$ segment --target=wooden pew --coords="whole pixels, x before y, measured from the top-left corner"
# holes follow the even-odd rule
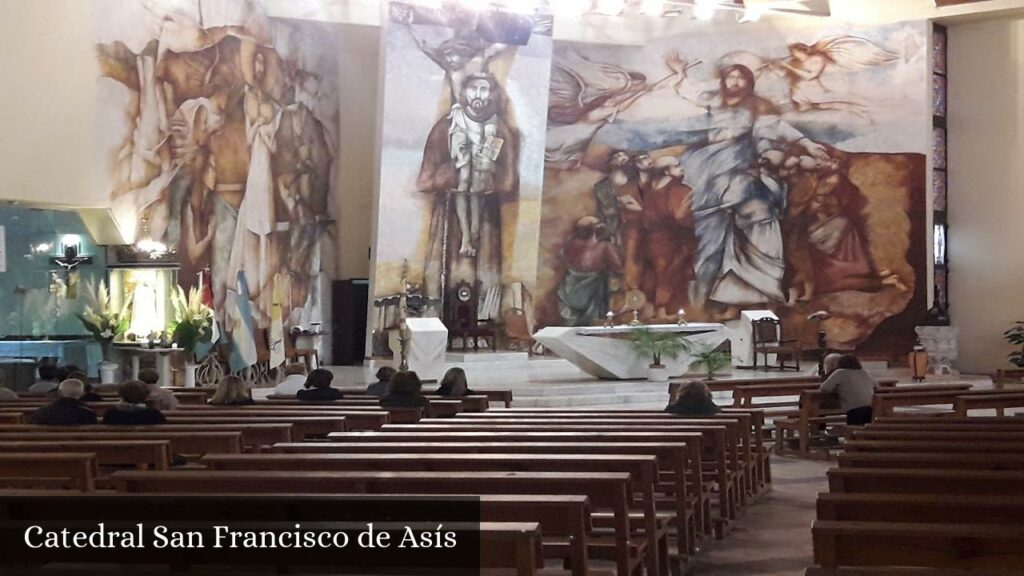
[[[331,406],[344,409],[356,406],[375,408],[382,410],[387,410],[379,405],[380,399],[373,397],[369,397],[353,399],[343,399],[335,401],[313,402],[304,402],[291,397],[269,397],[263,400],[256,401],[257,405],[292,406]],[[428,416],[435,417],[448,417],[462,412],[465,404],[462,399],[454,399],[446,397],[428,398],[430,404],[428,411]],[[470,401],[478,408],[487,401],[485,397],[479,397]],[[481,411],[487,408],[483,407]]]
[[[829,574],[835,574],[839,566],[916,566],[952,569],[987,569],[1024,571],[1024,526],[999,524],[940,524],[819,521],[812,526],[816,562]]]
[[[0,411],[0,424],[21,424],[23,421],[23,414],[20,412],[6,412]]]
[[[508,471],[523,472],[625,472],[632,478],[630,493],[640,493],[643,533],[649,542],[662,544],[648,547],[648,568],[653,575],[659,573],[658,564],[663,564],[667,570],[668,548],[664,541],[667,531],[659,524],[655,509],[655,486],[659,478],[657,460],[655,456],[627,455],[500,454],[297,454],[276,453],[252,455],[208,455],[201,460],[212,470],[235,471],[273,470],[289,471],[376,471],[383,472],[432,471],[442,476],[465,471],[498,472]]]
[[[219,494],[215,495],[177,494],[101,494],[84,498],[77,494],[54,496],[50,492],[12,491],[0,495],[0,521],[67,522],[102,519],[107,521],[154,522],[210,521],[215,523],[262,522],[287,519],[296,522],[330,522],[379,521],[379,516],[367,517],[366,513],[378,514],[379,506],[390,506],[389,511],[413,499],[433,499],[431,495],[355,495]],[[573,576],[588,576],[587,540],[590,524],[590,502],[584,495],[482,495],[468,497],[478,511],[480,522],[537,522],[543,534],[545,556],[568,559]],[[391,517],[392,521],[414,522],[444,520],[445,511],[452,508],[439,506],[411,510],[403,505],[399,517]],[[464,508],[456,507],[449,520],[466,520],[461,515]]]
[[[116,440],[78,440],[71,444],[65,441],[41,440],[35,441],[0,441],[0,454],[11,453],[45,453],[66,452],[70,450],[95,453],[98,466],[134,466],[139,469],[168,470],[171,462],[171,446],[169,440],[128,440],[120,438]]]
[[[361,426],[360,417],[366,413],[384,412],[388,414],[387,423],[417,423],[424,415],[424,409],[414,407],[383,407],[376,405],[355,406],[329,403],[265,403],[257,400],[255,404],[240,406],[229,406],[199,405],[191,406],[183,405],[178,407],[178,411],[197,411],[232,410],[243,409],[247,411],[263,411],[270,412],[283,411],[287,412],[298,411],[315,414],[322,412],[342,413],[354,417],[354,422],[349,421],[350,426]]]
[[[174,395],[180,404],[190,405],[207,404],[208,396],[206,392],[198,391],[190,391],[186,392],[174,392]]]
[[[1024,421],[1021,417],[971,416],[967,417],[956,417],[952,415],[937,415],[933,414],[929,416],[890,416],[873,419],[872,426],[885,425],[914,425],[912,426],[939,424],[962,424],[995,425],[1005,424],[1018,425]]]
[[[151,432],[162,434],[169,432],[241,432],[243,443],[247,447],[258,451],[279,442],[290,442],[292,438],[292,425],[287,423],[247,422],[224,424],[203,423],[195,424],[172,423],[148,426],[118,426],[108,425],[60,426],[30,425],[0,425],[0,433],[23,433],[110,432],[117,433],[126,438],[131,434],[143,434]]]
[[[818,520],[835,521],[914,523],[1003,524],[1024,524],[1024,497],[1017,495],[1006,496],[910,494],[820,493],[817,498],[817,516]]]
[[[954,405],[954,410],[957,417],[967,417],[970,410],[981,409],[995,409],[997,416],[1004,416],[1005,409],[1010,408],[1024,408],[1024,393],[1008,393],[1004,394],[995,394],[979,396],[959,396],[955,398]]]
[[[1005,495],[1018,494],[1024,477],[1024,471],[951,470],[905,469],[831,468],[827,473],[830,491],[835,493],[850,492],[879,493]]]
[[[876,394],[873,400],[873,411],[875,416],[882,417],[892,416],[895,408],[917,406],[946,405],[951,409],[958,396],[979,396],[992,395],[998,392],[991,390],[976,390],[958,391],[937,390],[933,391],[899,392],[884,394]]]
[[[80,452],[66,451],[49,453],[26,453],[14,452],[0,453],[0,487],[13,488],[41,485],[73,489],[85,492],[93,492],[98,468],[95,454],[90,452]]]
[[[587,455],[602,454],[647,455],[657,457],[659,470],[671,472],[671,483],[668,489],[671,507],[678,520],[677,529],[688,553],[696,553],[699,533],[705,530],[710,533],[710,525],[704,526],[704,507],[699,472],[699,449],[692,455],[687,447],[672,443],[594,443],[590,442],[568,443],[546,442],[447,442],[440,439],[424,438],[417,442],[390,443],[386,442],[345,442],[277,444],[270,450],[275,453],[300,454],[535,454]],[[690,457],[698,458],[695,472],[688,462]],[[659,485],[664,491],[664,484]]]
[[[983,442],[975,441],[953,442],[945,440],[930,441],[922,440],[849,440],[843,444],[846,452],[924,452],[954,454],[958,455],[962,453],[995,453],[1024,452],[1024,442],[1006,441],[993,442],[989,441]]]
[[[858,440],[908,440],[939,441],[946,440],[956,442],[976,440],[981,441],[1011,441],[1024,442],[1024,429],[1007,429],[1003,428],[980,431],[919,429],[915,430],[884,430],[867,427],[862,429],[851,432],[851,438]]]
[[[120,471],[112,475],[122,492],[169,493],[273,493],[292,494],[301,493],[484,494],[567,494],[588,496],[593,506],[612,509],[615,520],[614,551],[619,576],[630,576],[643,557],[647,543],[631,540],[628,522],[628,493],[630,478],[626,473],[577,473],[459,472],[440,477],[433,472],[292,472],[272,471],[250,472],[200,471],[155,472]],[[594,543],[602,543],[598,537]]]
[[[1004,390],[1008,384],[1021,383],[1024,379],[1024,369],[998,369],[993,377],[994,388],[997,390]]]
[[[736,518],[737,510],[745,496],[742,482],[736,480],[745,478],[745,467],[740,458],[739,441],[737,437],[738,424],[734,423],[730,428],[728,419],[712,420],[687,419],[671,423],[657,423],[649,425],[633,425],[626,423],[602,424],[581,423],[575,424],[553,424],[538,420],[519,420],[515,424],[474,422],[466,424],[443,424],[387,425],[382,430],[389,432],[481,432],[566,432],[613,433],[618,432],[663,433],[694,431],[702,434],[702,442],[708,457],[704,461],[708,466],[707,475],[713,477],[719,488],[719,530],[724,529],[724,524]]]
[[[983,470],[1024,470],[1024,453],[956,453],[955,457],[951,457],[952,453],[934,452],[914,453],[902,452],[844,452],[837,456],[839,466],[851,468],[903,468]]]
[[[323,437],[332,432],[344,432],[347,428],[347,417],[332,415],[291,415],[267,414],[236,412],[227,412],[223,414],[196,414],[189,412],[182,413],[175,411],[166,413],[167,424],[189,424],[193,425],[210,424],[247,424],[252,422],[274,424],[291,424],[293,436],[298,439]]]
[[[486,397],[489,403],[499,403],[503,404],[505,408],[510,408],[513,400],[513,394],[511,390],[482,390],[473,388],[473,394],[468,397],[477,397],[482,396]],[[365,388],[340,387],[346,398],[370,398],[374,397],[366,393]],[[436,394],[424,394],[429,398],[444,398],[446,397]],[[478,405],[474,403],[472,405],[472,411],[476,411]]]
[[[241,453],[243,448],[241,432],[204,431],[190,432],[169,432],[161,430],[146,432],[112,431],[99,432],[62,430],[58,431],[48,431],[41,433],[37,431],[15,432],[0,432],[0,442],[21,443],[26,442],[57,442],[66,443],[71,449],[79,442],[112,442],[116,443],[134,441],[169,441],[171,451],[176,454],[187,455],[200,455],[208,453]]]

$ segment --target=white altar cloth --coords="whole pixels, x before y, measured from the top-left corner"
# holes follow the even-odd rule
[[[534,340],[591,375],[603,379],[637,379],[646,378],[651,359],[638,357],[632,349],[628,334],[644,328],[657,332],[684,333],[694,345],[694,352],[716,347],[726,339],[725,325],[714,323],[691,323],[683,325],[669,324],[640,326],[590,327],[547,327],[534,334]],[[687,373],[691,360],[690,354],[684,352],[677,359],[661,358],[670,377],[677,377]]]
[[[448,330],[438,318],[408,318],[406,321],[410,334],[408,358],[409,369],[416,372],[421,380],[440,380],[444,373],[448,336]],[[389,337],[389,345],[394,354],[394,367],[397,369],[401,360],[401,347],[398,330],[391,330]]]

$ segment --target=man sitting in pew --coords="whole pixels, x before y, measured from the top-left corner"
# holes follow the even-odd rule
[[[156,370],[149,368],[138,371],[138,379],[148,387],[149,395],[147,402],[153,407],[159,410],[164,411],[174,410],[178,408],[179,402],[172,392],[161,387],[159,382],[160,376]]]
[[[103,424],[122,425],[145,425],[162,424],[166,422],[166,418],[161,411],[147,406],[146,401],[150,393],[149,389],[146,384],[140,381],[128,381],[119,386],[118,393],[122,401],[117,406],[106,411],[103,418]]]
[[[57,390],[60,382],[59,369],[57,366],[50,364],[43,364],[38,367],[38,373],[39,379],[30,386],[25,393],[27,395],[42,396]]]
[[[322,401],[332,401],[342,399],[343,395],[340,391],[331,387],[333,379],[333,373],[325,369],[319,368],[312,371],[306,379],[306,390],[301,390],[296,393],[296,398],[301,401],[315,402]]]
[[[871,422],[873,415],[871,406],[876,382],[863,368],[856,356],[848,354],[839,358],[836,369],[819,387],[822,392],[838,394],[841,410],[846,413],[847,425],[854,426],[862,426]]]
[[[390,388],[390,381],[397,372],[395,369],[389,366],[383,366],[377,370],[376,375],[377,381],[367,386],[366,394],[378,397],[383,397],[388,395]]]
[[[702,381],[694,380],[685,385],[675,402],[670,404],[665,408],[665,412],[682,416],[696,417],[713,415],[721,412],[721,408],[713,402],[711,392]]]
[[[391,380],[391,386],[388,395],[381,399],[381,407],[429,407],[429,400],[421,393],[422,383],[416,372],[412,371],[397,372]]]
[[[29,423],[47,425],[75,425],[94,424],[98,421],[95,412],[84,405],[80,399],[85,393],[84,383],[79,380],[65,380],[58,385],[59,398],[50,404],[35,411],[28,417]]]

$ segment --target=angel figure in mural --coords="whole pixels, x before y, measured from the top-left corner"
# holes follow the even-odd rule
[[[677,53],[670,54],[665,61],[672,73],[651,84],[643,73],[625,69],[614,64],[594,62],[573,52],[575,62],[571,66],[555,61],[552,66],[548,111],[549,126],[546,134],[545,159],[546,167],[564,170],[578,169],[588,146],[598,131],[606,125],[615,122],[619,114],[623,113],[645,96],[668,85],[672,81],[678,82],[687,69],[700,64],[700,60],[675,69],[668,59],[678,59]]]

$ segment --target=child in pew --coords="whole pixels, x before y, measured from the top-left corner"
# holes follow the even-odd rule
[[[145,425],[162,424],[166,422],[166,418],[161,411],[147,406],[146,401],[150,394],[150,390],[145,383],[136,380],[122,383],[117,390],[122,402],[105,413],[103,419],[103,424],[116,425]]]
[[[722,411],[713,401],[711,393],[705,384],[697,379],[687,383],[683,388],[675,403],[667,405],[665,412],[677,415],[695,417],[714,415]]]
[[[330,401],[338,400],[343,398],[343,394],[338,390],[331,387],[333,379],[333,373],[325,369],[318,368],[310,372],[306,380],[306,389],[297,392],[296,398],[301,401],[307,402]]]
[[[284,369],[285,378],[274,389],[271,396],[276,397],[293,397],[301,390],[305,389],[307,378],[305,365],[302,363],[292,363],[286,365]]]
[[[165,389],[160,386],[160,375],[156,370],[147,368],[139,371],[138,379],[146,385],[149,391],[149,396],[148,403],[155,408],[162,411],[174,410],[178,408],[179,402],[172,392]]]
[[[367,386],[366,394],[379,397],[384,397],[388,395],[390,387],[390,383],[393,377],[398,372],[390,366],[385,366],[378,369],[375,375],[377,379],[377,381]]]
[[[473,391],[468,388],[468,384],[465,372],[462,368],[456,367],[448,370],[443,377],[436,393],[441,396],[458,397],[473,394]]]
[[[43,364],[37,368],[39,379],[30,386],[25,392],[26,395],[41,396],[56,391],[61,381],[59,377],[60,370],[57,366],[50,364]]]
[[[854,426],[862,426],[871,422],[873,417],[871,404],[877,383],[863,368],[856,356],[848,354],[839,358],[836,368],[820,386],[822,392],[838,394],[841,410],[846,413],[847,425]]]
[[[218,383],[216,391],[208,403],[212,405],[249,405],[254,404],[250,389],[240,377],[232,375],[224,376]]]
[[[429,406],[429,400],[421,393],[422,383],[416,372],[412,371],[397,372],[391,380],[391,386],[388,395],[381,399],[381,407],[420,407],[424,408]]]
[[[85,394],[84,383],[78,380],[65,380],[59,384],[57,390],[60,397],[52,403],[37,410],[28,417],[29,422],[33,424],[50,425],[77,425],[94,424],[98,421],[95,412],[83,404],[80,399]]]

